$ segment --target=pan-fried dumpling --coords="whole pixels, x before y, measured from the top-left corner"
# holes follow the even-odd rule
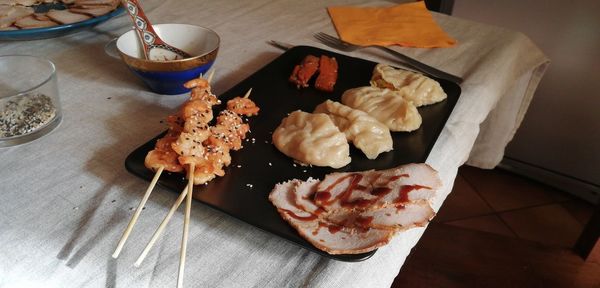
[[[402,96],[406,99],[413,102],[414,105],[418,107],[433,104],[441,101],[447,98],[447,96],[438,82],[419,73],[400,69],[396,69],[390,66],[383,64],[378,64],[374,69],[372,78],[370,82],[372,86],[399,91]]]
[[[338,129],[327,115],[321,114],[312,114],[297,110],[293,112],[287,117],[283,119],[281,123],[275,130],[272,136],[273,144],[284,154],[304,164],[309,164],[319,166],[329,166],[335,168],[340,168],[350,163],[349,148],[345,135]]]
[[[368,86],[370,87],[360,87],[347,90],[342,96],[342,103],[351,107],[365,112],[387,126],[392,131],[412,131],[418,129],[422,123],[422,119],[416,107],[409,101],[400,96],[398,91]]]
[[[316,107],[313,113],[324,113],[328,115],[336,126],[345,134],[348,141],[350,141],[370,159],[375,159],[381,153],[393,150],[393,143],[389,129],[383,124],[376,119],[372,117],[365,112],[349,107],[338,102],[327,100]]]

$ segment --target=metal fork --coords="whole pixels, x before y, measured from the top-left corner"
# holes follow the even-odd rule
[[[313,35],[317,40],[326,45],[335,49],[349,52],[368,47],[376,47],[398,58],[411,67],[423,73],[436,77],[448,80],[456,83],[460,83],[464,80],[459,77],[440,70],[430,66],[384,46],[372,45],[374,46],[360,46],[349,43],[335,37],[322,32],[320,32]]]

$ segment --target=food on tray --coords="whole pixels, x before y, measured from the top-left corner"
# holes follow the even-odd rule
[[[428,202],[442,184],[436,171],[427,164],[408,164],[391,169],[379,171],[371,170],[362,172],[336,173],[327,175],[322,182],[311,178],[306,181],[301,181],[296,179],[277,184],[270,194],[269,199],[277,209],[280,215],[308,241],[318,248],[331,254],[355,254],[369,252],[388,243],[397,232],[425,225],[436,215]]]
[[[35,17],[32,15],[25,17],[18,20],[13,24],[18,27],[23,29],[32,28],[36,28],[49,27],[58,25],[57,23],[50,20],[40,20]]]
[[[227,102],[227,109],[234,112],[239,115],[252,116],[257,115],[260,109],[254,102],[247,98],[243,97],[235,97]]]
[[[231,162],[230,150],[238,150],[242,147],[241,143],[249,129],[248,124],[244,123],[240,116],[234,112],[226,109],[220,112],[215,125],[210,126],[209,122],[213,119],[212,106],[221,102],[210,91],[210,87],[206,79],[196,79],[186,83],[186,87],[192,89],[191,99],[184,104],[177,116],[180,120],[175,122],[183,122],[180,135],[172,145],[173,150],[179,155],[178,160],[183,167],[194,166],[194,184],[203,184],[218,176],[224,176],[224,167],[228,166]],[[246,105],[251,106],[257,106],[249,99],[244,96]]]
[[[12,5],[31,6],[40,3],[44,1],[32,0],[2,0],[1,2],[0,0],[0,4],[5,5]]]
[[[73,23],[87,20],[91,18],[90,16],[83,14],[75,13],[71,12],[68,10],[58,10],[52,9],[45,14],[52,20],[62,24],[69,24]]]
[[[332,92],[337,79],[338,69],[338,64],[335,58],[322,55],[318,57],[311,55],[307,55],[300,64],[295,66],[291,75],[288,80],[297,86],[297,88],[304,88],[309,86],[308,81],[318,72],[317,78],[315,81],[315,88],[322,91],[328,92]]]
[[[383,88],[373,87],[360,87],[346,90],[342,96],[342,103],[353,108],[363,111],[367,113],[387,126],[392,131],[412,131],[417,129],[421,126],[422,119],[416,107],[409,101],[403,98],[398,91]]]
[[[291,75],[289,81],[295,84],[299,88],[304,87],[308,87],[308,82],[317,71],[319,67],[319,63],[320,59],[318,57],[311,55],[307,55],[300,64],[295,66]]]
[[[171,128],[170,128],[167,134],[162,138],[158,140],[153,150],[149,151],[145,158],[144,165],[149,169],[154,171],[158,171],[161,167],[165,170],[171,172],[181,172],[184,170],[182,165],[179,163],[178,158],[179,155],[171,148],[172,143],[178,139],[179,132],[175,131]]]
[[[77,1],[69,0],[56,1],[48,0],[41,1],[31,0],[8,0],[0,1],[0,30],[11,30],[37,28],[49,27],[61,24],[70,24],[86,20],[106,14],[116,9],[121,1],[115,0],[81,0]],[[51,9],[50,11],[43,13],[34,13],[34,5],[52,4],[51,8],[56,8],[56,5],[51,3],[62,3],[64,10]],[[41,11],[45,11],[46,8]]]
[[[183,104],[178,113],[167,118],[169,129],[166,135],[157,141],[155,148],[146,155],[145,166],[150,169],[156,171],[161,168],[171,172],[181,172],[190,165],[194,165],[194,185],[203,184],[218,176],[225,175],[224,168],[231,163],[230,150],[238,150],[242,148],[241,144],[249,129],[249,125],[243,122],[242,118],[235,112],[229,109],[221,111],[217,117],[215,125],[210,125],[213,115],[212,107],[220,102],[211,91],[207,80],[200,78],[186,82],[185,87],[191,89],[190,99]],[[247,97],[243,97],[246,107],[255,107],[257,112],[258,107]]]
[[[390,132],[387,126],[383,124],[365,112],[361,111],[331,100],[327,100],[316,107],[313,113],[323,113],[329,116],[338,129],[344,133],[347,140],[351,142],[365,154],[370,159],[375,159],[381,153],[393,150],[393,143]]]
[[[370,82],[372,86],[399,91],[404,98],[412,102],[416,107],[433,104],[442,101],[448,97],[438,82],[422,74],[410,71],[394,68],[388,65],[382,64],[378,64],[374,69],[372,78]]]
[[[286,155],[293,158],[302,164],[307,164],[319,166],[329,166],[335,168],[340,168],[350,163],[349,148],[345,135],[336,127],[331,119],[327,115],[307,113],[299,110],[293,112],[283,119],[281,123],[275,130],[272,136],[273,142],[277,149]]]
[[[335,58],[321,55],[319,63],[319,74],[315,82],[315,88],[322,91],[328,92],[332,92],[335,84],[337,80],[338,70],[338,64]]]
[[[15,22],[22,18],[26,17],[34,13],[33,8],[28,7],[16,6],[0,5],[0,28],[4,28],[12,26]]]

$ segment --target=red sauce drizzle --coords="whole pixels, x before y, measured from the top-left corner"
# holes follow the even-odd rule
[[[382,197],[386,195],[392,191],[390,188],[384,187],[376,187],[369,193],[375,196]]]
[[[409,175],[407,174],[399,174],[401,175],[397,175],[390,177],[389,182],[392,182],[404,177],[409,177]]]
[[[369,216],[363,217],[364,216],[360,216],[355,219],[356,224],[358,224],[358,226],[365,227],[369,227],[374,218],[373,216]]]
[[[339,225],[331,225],[327,226],[329,232],[333,234],[334,234],[340,231],[341,229],[342,231],[343,226]]]
[[[331,197],[331,193],[326,191],[320,191],[316,193],[314,197],[314,201],[317,203],[322,202],[321,204],[325,205]]]
[[[298,220],[303,221],[312,221],[317,219],[318,217],[318,216],[314,214],[310,214],[309,216],[301,216],[297,215],[293,212],[289,210],[283,209],[282,210],[291,217]]]
[[[410,192],[420,189],[430,189],[432,188],[426,186],[418,185],[414,184],[416,185],[406,185],[402,186],[402,187],[399,194],[400,194],[393,202],[398,204],[399,203],[405,203],[409,201],[408,197]]]
[[[313,235],[317,235],[320,228],[327,228],[330,233],[333,234],[334,234],[340,231],[345,227],[341,225],[329,224],[321,222],[320,223],[319,221],[318,226],[312,233]]]
[[[358,182],[362,179],[362,175],[358,174],[349,174],[338,179],[328,187],[322,191],[317,191],[315,195],[315,202],[321,206],[326,206],[330,205],[334,202],[339,199],[343,202],[348,199],[353,189],[357,186]],[[331,199],[331,190],[344,181],[350,178],[352,179],[350,184],[346,190],[335,197],[335,198]]]

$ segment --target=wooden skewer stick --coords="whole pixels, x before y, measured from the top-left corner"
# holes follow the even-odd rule
[[[244,97],[242,98],[248,98],[250,95],[252,91],[252,88],[250,88],[246,93]]]
[[[214,68],[209,75],[207,79],[207,82],[211,83],[209,82],[211,82],[215,72]]]
[[[179,207],[185,198],[189,190],[187,185],[182,191],[176,201],[172,206],[167,214],[153,235],[151,239],[146,246],[136,261],[134,265],[135,267],[139,267],[153,246],[156,241],[162,233],[162,232],[170,220],[172,216]]]
[[[191,208],[193,190],[194,180],[194,172],[195,166],[191,163],[190,166],[188,180],[188,192],[186,198],[184,222],[183,234],[180,253],[180,258],[178,276],[177,287],[182,288],[183,286],[184,271],[188,236]]]
[[[123,247],[139,217],[139,216],[159,178],[164,169],[164,166],[160,166],[152,180],[144,195],[130,221],[128,225],[123,233],[121,238],[112,256],[115,260],[119,255]]]

